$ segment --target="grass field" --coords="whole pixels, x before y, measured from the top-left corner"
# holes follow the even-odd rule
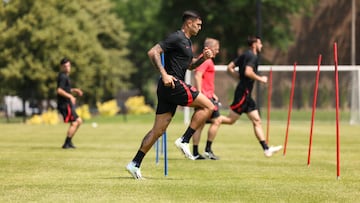
[[[340,180],[336,179],[336,148],[335,123],[332,112],[320,112],[314,127],[312,155],[310,168],[307,164],[307,160],[310,126],[309,113],[295,112],[290,126],[286,157],[280,153],[270,158],[265,158],[259,145],[254,136],[251,124],[244,117],[232,126],[222,125],[212,149],[222,159],[218,161],[207,160],[199,161],[186,160],[173,143],[184,131],[186,127],[183,123],[181,116],[177,116],[168,129],[168,140],[169,174],[165,178],[162,158],[157,166],[155,162],[155,150],[149,151],[142,164],[142,173],[146,180],[136,181],[125,170],[125,166],[134,156],[145,133],[151,128],[153,115],[137,116],[128,116],[126,122],[122,116],[110,119],[96,118],[83,125],[74,139],[77,149],[73,150],[61,150],[67,125],[59,124],[54,126],[42,125],[28,125],[16,123],[0,124],[0,202],[343,202],[360,202],[360,135],[360,126],[352,126],[343,118],[340,125],[341,145]],[[286,113],[274,113],[275,120],[271,120],[270,135],[270,144],[284,144],[286,125]],[[204,148],[206,137],[203,133],[200,150]],[[91,122],[98,122],[98,128],[91,127]],[[262,126],[266,127],[265,120]]]

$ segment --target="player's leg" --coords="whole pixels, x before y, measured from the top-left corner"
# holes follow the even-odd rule
[[[221,115],[220,117],[221,119],[221,124],[227,124],[231,125],[234,124],[239,118],[241,116],[237,113],[230,109],[229,112],[230,113],[226,116]]]
[[[198,148],[200,141],[202,131],[205,125],[206,124],[204,124],[200,126],[195,132],[192,137],[193,145],[193,155],[196,161],[197,160],[206,159],[201,155],[199,153]]]
[[[263,129],[262,127],[261,120],[258,110],[254,110],[248,113],[247,112],[248,117],[251,121],[253,125],[255,135],[262,147],[264,151],[264,155],[268,157],[272,156],[273,154],[274,153],[278,151],[283,147],[281,146],[269,147],[266,142]]]
[[[216,160],[220,159],[214,154],[214,153],[212,149],[212,145],[214,140],[216,136],[221,123],[221,119],[219,115],[218,117],[212,119],[211,121],[212,121],[209,127],[208,132],[207,141],[206,143],[204,156],[209,159]]]
[[[215,106],[214,105],[206,96],[201,93],[199,93],[199,94],[196,98],[190,105],[190,107],[194,107],[198,108],[198,110],[194,112],[193,117],[192,115],[191,121],[189,127],[196,129],[198,128],[205,123],[206,120],[210,118],[211,115],[214,110]]]
[[[75,135],[75,134],[81,125],[83,121],[82,120],[79,116],[74,122],[71,122],[67,132],[67,137],[65,143],[65,144],[67,143],[68,144],[70,148],[75,148],[74,144],[72,143],[72,139]]]
[[[126,167],[126,168],[131,175],[136,179],[142,179],[142,177],[140,169],[141,164],[146,154],[150,149],[159,137],[163,135],[171,121],[173,114],[170,112],[166,113],[160,114],[156,114],[154,124],[152,128],[144,137],[142,141],[139,149],[136,154],[132,160]]]
[[[190,88],[192,95],[193,93],[193,98],[195,97],[194,101],[192,103],[188,104],[188,106],[197,108],[197,111],[194,112],[189,126],[183,135],[175,141],[175,145],[183,152],[186,157],[192,160],[195,160],[195,157],[193,156],[189,147],[189,142],[191,138],[195,132],[199,127],[205,123],[205,122],[210,116],[214,108],[213,104],[206,96],[201,93],[197,92],[194,91]]]
[[[262,123],[258,110],[254,110],[248,113],[247,114],[247,115],[250,121],[252,122],[254,131],[256,137],[259,141],[263,141],[265,140],[264,133],[262,127]]]
[[[61,109],[60,110],[60,111],[64,118],[64,122],[70,122],[70,125],[67,131],[66,138],[62,148],[67,149],[71,148],[75,148],[75,147],[72,142],[72,139],[80,126],[82,124],[82,120],[76,113],[74,106],[70,104],[67,105],[67,106]]]
[[[155,121],[152,129],[145,135],[143,139],[139,150],[145,153],[147,153],[151,148],[158,138],[161,137],[166,130],[171,121],[172,117],[172,115],[169,111],[168,113],[160,114],[156,114],[155,119]]]

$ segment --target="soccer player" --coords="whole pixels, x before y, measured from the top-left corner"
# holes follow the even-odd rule
[[[175,141],[175,145],[184,153],[187,158],[195,160],[189,148],[189,141],[197,128],[204,123],[207,118],[209,118],[214,108],[214,106],[209,99],[190,85],[184,82],[185,74],[187,69],[191,70],[197,67],[207,59],[213,57],[212,51],[205,47],[200,57],[196,58],[193,57],[191,37],[197,35],[201,28],[202,22],[200,15],[195,11],[184,11],[182,18],[183,23],[180,30],[174,32],[151,48],[147,53],[152,63],[159,71],[161,76],[158,82],[157,92],[158,102],[154,124],[151,130],[146,134],[141,143],[140,147],[131,162],[127,164],[126,169],[135,179],[142,179],[142,175],[140,170],[140,166],[144,157],[159,137],[163,135],[176,111],[177,105],[195,107],[199,109],[193,115],[189,126],[183,135]],[[164,53],[165,66],[162,66],[160,54]]]
[[[71,85],[69,76],[71,69],[71,63],[69,59],[63,58],[60,62],[61,70],[58,75],[57,80],[57,106],[58,110],[62,115],[65,123],[70,123],[70,125],[67,132],[65,141],[62,147],[64,149],[70,149],[75,148],[74,144],[72,143],[72,139],[78,129],[82,123],[82,119],[76,114],[75,107],[76,103],[76,99],[73,95],[73,93],[77,94],[78,96],[82,96],[83,94],[82,90],[77,88],[72,88]]]
[[[195,83],[198,90],[211,100],[214,105],[215,105],[215,109],[210,118],[206,121],[210,123],[204,155],[199,154],[198,147],[200,141],[201,133],[205,125],[205,123],[199,127],[196,131],[193,136],[193,155],[196,160],[201,160],[206,158],[214,160],[220,159],[213,153],[212,148],[212,144],[216,136],[219,127],[222,122],[222,118],[225,116],[221,116],[219,110],[219,100],[215,92],[215,86],[214,82],[215,78],[215,66],[212,58],[208,59],[197,68],[195,70]],[[213,53],[213,58],[219,53],[220,45],[219,41],[215,39],[211,38],[206,38],[204,43],[204,47],[208,47]],[[226,123],[226,119],[225,119],[223,123]]]
[[[255,134],[263,149],[265,157],[271,157],[273,153],[277,152],[281,150],[282,146],[274,146],[269,147],[266,142],[264,136],[263,130],[261,124],[261,120],[258,109],[254,100],[251,96],[252,91],[255,80],[263,83],[267,83],[268,78],[265,76],[258,75],[258,56],[262,49],[262,43],[260,37],[253,36],[249,36],[247,41],[249,48],[246,52],[239,56],[228,64],[227,69],[228,73],[234,78],[239,81],[234,94],[234,98],[232,103],[230,107],[230,112],[226,119],[226,122],[233,123],[239,118],[242,113],[246,113],[250,121],[252,122]],[[238,73],[235,71],[235,67],[239,67]]]

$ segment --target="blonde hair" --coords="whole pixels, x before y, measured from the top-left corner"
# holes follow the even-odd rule
[[[204,47],[213,47],[218,44],[219,44],[219,40],[212,38],[206,38],[204,43]]]

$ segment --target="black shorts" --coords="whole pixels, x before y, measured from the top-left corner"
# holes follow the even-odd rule
[[[76,121],[79,116],[77,114],[75,110],[75,109],[74,105],[68,104],[64,105],[60,105],[58,106],[58,110],[63,117],[63,119],[65,123],[72,122]]]
[[[212,123],[212,121],[211,120],[220,116],[219,105],[220,107],[218,100],[217,102],[214,98],[210,98],[210,100],[214,105],[215,107],[213,112],[210,117],[206,122],[207,123]],[[197,108],[195,108],[195,111],[199,109]]]
[[[160,78],[158,83],[157,92],[158,103],[157,105],[156,114],[161,114],[165,113],[170,112],[174,115],[176,111],[176,109],[178,105],[185,106],[189,106],[196,98],[199,94],[199,91],[195,88],[181,80],[177,79],[179,80],[174,81],[175,85],[175,88],[164,86],[162,79]]]
[[[249,91],[250,90],[242,90],[239,88],[237,88],[235,92],[234,100],[230,106],[230,110],[231,109],[235,112],[240,115],[243,113],[248,113],[252,111],[257,109],[257,107],[255,102],[251,97]]]

